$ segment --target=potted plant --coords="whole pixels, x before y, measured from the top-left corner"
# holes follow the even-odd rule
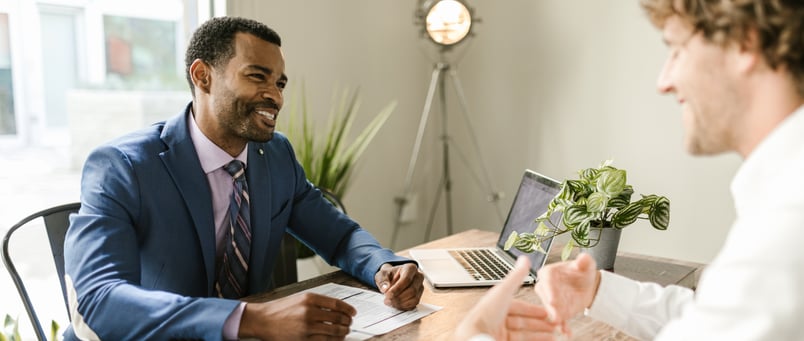
[[[311,124],[308,114],[305,91],[303,84],[298,96],[293,97],[290,104],[289,117],[287,129],[283,131],[294,146],[296,155],[308,178],[315,186],[335,196],[329,200],[340,201],[346,193],[357,161],[370,142],[392,113],[396,105],[395,100],[385,106],[355,138],[351,143],[346,141],[360,105],[359,92],[346,89],[334,92],[326,130],[319,131]],[[315,253],[301,243],[297,243],[297,258],[313,257]],[[296,122],[300,117],[301,123]]]
[[[545,252],[541,246],[543,241],[567,233],[571,236],[561,253],[562,260],[566,260],[576,246],[590,253],[595,259],[600,269],[612,270],[615,258],[621,230],[640,219],[647,219],[653,227],[659,230],[668,229],[670,204],[666,197],[654,195],[641,195],[640,199],[632,202],[633,186],[626,184],[626,171],[612,166],[609,159],[596,168],[589,168],[579,171],[579,179],[564,180],[560,191],[549,204],[547,211],[535,220],[537,226],[534,232],[518,234],[514,232],[510,235],[504,247],[508,249],[515,247],[524,252]]]

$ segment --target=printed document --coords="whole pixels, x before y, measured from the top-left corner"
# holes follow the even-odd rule
[[[441,309],[439,306],[421,303],[414,309],[410,311],[401,311],[384,304],[384,295],[380,293],[363,289],[332,283],[328,283],[304,291],[340,299],[354,307],[358,312],[353,318],[350,334],[346,336],[346,340],[364,340],[374,336],[384,334],[404,325],[425,317]]]

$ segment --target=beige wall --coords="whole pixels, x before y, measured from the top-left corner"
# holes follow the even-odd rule
[[[659,33],[649,24],[635,2],[584,0],[512,0],[504,1],[470,1],[483,21],[456,66],[468,100],[468,116],[477,133],[478,154],[470,137],[452,87],[448,86],[448,121],[453,143],[452,169],[455,231],[476,227],[496,231],[501,223],[495,205],[485,202],[486,187],[476,183],[472,171],[484,178],[478,155],[482,156],[495,188],[506,193],[498,208],[505,215],[523,170],[529,168],[559,179],[574,176],[577,169],[593,166],[608,158],[629,171],[629,181],[639,193],[665,194],[671,201],[671,226],[667,232],[656,231],[641,222],[624,232],[621,250],[705,262],[714,258],[734,217],[728,185],[741,160],[733,155],[693,159],[683,151],[679,108],[673,98],[656,94],[654,83],[665,54]],[[412,19],[416,1],[383,0],[341,1],[316,0],[294,1],[230,0],[228,14],[256,18],[280,32],[292,86],[287,95],[292,96],[296,85],[305,82],[310,105],[323,123],[334,87],[343,86],[360,87],[363,101],[358,128],[392,99],[400,102],[395,112],[364,156],[350,192],[345,201],[351,215],[388,245],[395,215],[394,197],[402,193],[405,176],[432,68],[430,44],[419,38]],[[436,101],[428,127],[414,180],[414,192],[418,194],[417,221],[402,226],[396,250],[423,242],[424,227],[441,175],[441,155],[437,137],[442,125]],[[433,228],[433,238],[446,234],[442,199]]]

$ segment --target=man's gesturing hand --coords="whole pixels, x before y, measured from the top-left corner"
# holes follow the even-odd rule
[[[385,294],[385,304],[400,310],[410,310],[415,308],[418,304],[421,298],[424,288],[423,283],[424,277],[415,264],[410,263],[395,266],[385,263],[375,275],[375,282],[380,291]]]
[[[247,303],[241,319],[239,334],[239,338],[258,338],[264,340],[298,340],[302,339],[325,340],[343,340],[349,332],[353,316],[357,313],[354,308],[341,300],[313,293],[301,293],[273,301],[262,303]]]
[[[542,268],[538,273],[539,281],[536,286],[535,290],[554,322],[565,327],[565,322],[591,305],[595,297],[600,280],[600,275],[596,269],[595,261],[588,254],[580,253],[574,261],[570,261],[551,264]]]

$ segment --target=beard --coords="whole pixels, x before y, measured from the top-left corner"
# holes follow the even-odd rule
[[[278,111],[278,106],[271,99],[267,103],[263,101],[257,102],[247,102],[237,98],[232,92],[227,89],[225,93],[221,94],[220,99],[216,104],[215,112],[217,112],[220,122],[221,127],[228,131],[233,135],[246,140],[261,143],[268,142],[273,138],[274,128],[267,129],[259,127],[255,120],[260,116],[256,112],[256,108],[275,107]]]

